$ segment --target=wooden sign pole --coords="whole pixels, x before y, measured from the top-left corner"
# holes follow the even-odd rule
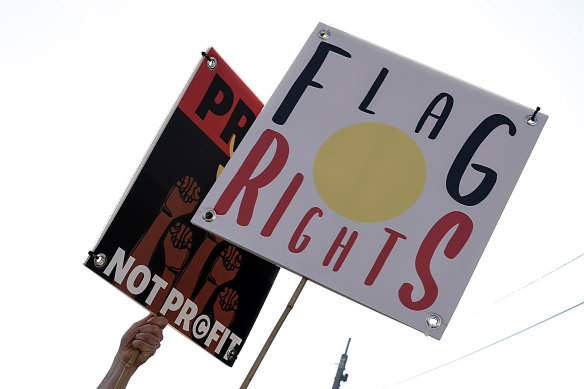
[[[128,368],[133,365],[137,358],[139,354],[139,350],[137,348],[133,353],[130,359],[126,364],[114,388],[115,389],[119,389],[122,387],[123,383],[125,380],[128,373],[129,373]]]
[[[267,340],[259,354],[242,384],[240,389],[246,389],[251,381],[254,375],[262,361],[273,341],[279,330],[280,329],[299,296],[303,288],[306,283],[307,279],[306,277],[302,277],[302,278],[289,302],[286,307],[280,318]]]

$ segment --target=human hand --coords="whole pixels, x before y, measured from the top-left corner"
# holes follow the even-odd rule
[[[122,337],[118,352],[118,356],[122,364],[127,364],[131,359],[133,354],[137,349],[138,355],[132,365],[135,368],[137,368],[148,360],[156,351],[160,346],[163,336],[162,331],[169,321],[164,317],[150,314],[147,317],[134,323]]]

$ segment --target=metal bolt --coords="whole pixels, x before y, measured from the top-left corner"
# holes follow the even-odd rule
[[[203,212],[202,217],[205,222],[211,222],[215,220],[216,216],[216,212],[212,209],[208,209]]]
[[[426,323],[428,327],[434,329],[440,327],[441,323],[441,317],[437,314],[429,314],[426,319]]]
[[[207,63],[207,67],[211,70],[215,69],[217,65],[217,61],[215,57],[208,57]]]
[[[107,263],[107,257],[105,254],[101,253],[95,256],[93,261],[95,266],[99,268],[100,268],[104,267]]]
[[[534,115],[529,115],[525,117],[525,121],[527,124],[531,126],[535,126],[537,124],[538,120]]]
[[[229,361],[233,361],[236,357],[237,356],[237,352],[235,348],[230,348],[227,352],[227,357]]]
[[[318,35],[320,39],[328,39],[330,36],[330,31],[328,30],[323,30],[319,31]]]

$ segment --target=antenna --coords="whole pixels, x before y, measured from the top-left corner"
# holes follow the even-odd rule
[[[340,387],[340,383],[342,382],[346,382],[348,378],[348,374],[344,373],[344,371],[348,357],[347,353],[350,344],[351,338],[349,338],[346,348],[345,353],[341,355],[341,356],[337,371],[334,381],[332,389],[339,389]]]

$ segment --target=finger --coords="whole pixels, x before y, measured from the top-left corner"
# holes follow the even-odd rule
[[[189,227],[188,227],[184,224],[181,223],[179,227],[179,231],[178,231],[176,236],[180,243],[180,248],[185,248],[192,238],[192,234]]]
[[[237,291],[231,288],[226,287],[223,290],[220,294],[220,304],[223,309],[227,311],[230,310],[237,309],[233,307],[237,307],[238,300],[238,296]]]
[[[232,292],[229,296],[229,304],[231,309],[237,309],[238,301],[239,296],[235,290],[232,290]]]
[[[180,231],[181,227],[181,223],[179,222],[175,223],[170,229],[171,236],[176,239],[176,234]]]
[[[132,343],[132,347],[136,349],[140,350],[140,352],[147,354],[154,354],[156,350],[160,347],[160,343],[152,344],[150,344],[144,341],[135,339]]]
[[[152,318],[156,316],[150,312],[147,316],[140,320],[134,323],[130,328],[131,329],[136,329],[145,324]]]
[[[238,299],[238,295],[237,294],[234,290],[230,289],[229,291],[226,299],[230,305],[233,305],[234,301],[235,301]]]
[[[143,341],[151,345],[153,345],[160,344],[163,339],[162,336],[158,337],[151,333],[138,333],[135,337],[134,339]]]
[[[136,322],[130,326],[130,327],[122,337],[122,338],[121,342],[124,343],[129,342],[130,338],[131,340],[139,330],[140,327],[148,323],[148,321],[152,319],[154,315],[150,313],[144,318]]]
[[[190,176],[186,176],[181,180],[181,184],[179,188],[181,193],[181,198],[185,201],[189,203],[193,202],[196,198],[196,193],[198,188],[198,184],[196,180]]]
[[[156,325],[155,325],[148,324],[141,327],[140,328],[138,332],[135,336],[136,336],[140,333],[148,333],[153,335],[159,338],[162,338],[162,328]]]
[[[153,317],[149,319],[147,323],[150,324],[157,326],[162,329],[168,324],[168,320],[166,317],[162,316],[153,316]]]

